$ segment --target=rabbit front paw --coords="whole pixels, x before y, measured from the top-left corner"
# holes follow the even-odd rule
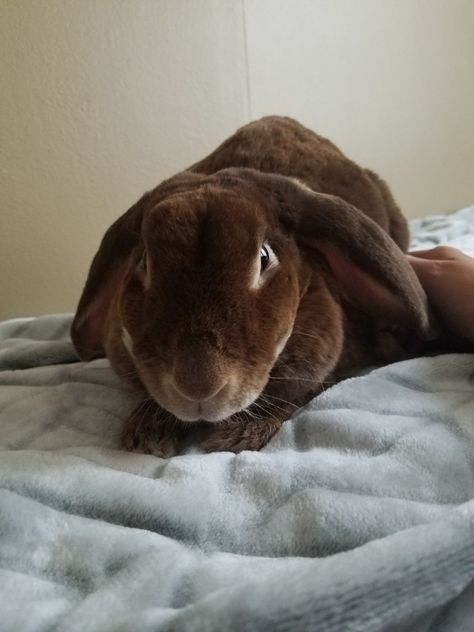
[[[215,424],[201,444],[201,446],[206,452],[221,451],[228,451],[236,453],[246,450],[259,450],[264,447],[281,426],[282,421],[274,418],[260,419],[250,419],[246,421],[231,419],[229,419]]]
[[[145,402],[137,407],[132,413],[125,423],[122,435],[122,444],[127,450],[149,454],[162,458],[168,458],[174,456],[178,453],[178,439],[177,420],[161,409],[154,403]]]

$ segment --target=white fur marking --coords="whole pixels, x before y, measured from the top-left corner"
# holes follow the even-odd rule
[[[291,178],[291,179],[298,187],[307,192],[313,194],[316,192],[313,190],[307,185],[303,182],[297,178]]]
[[[125,347],[131,356],[133,356],[133,342],[131,337],[128,331],[125,327],[122,327],[122,340],[124,344]]]
[[[293,326],[290,326],[289,330],[283,335],[278,344],[276,348],[275,355],[275,360],[276,360],[284,349],[288,340],[289,340],[293,330]]]

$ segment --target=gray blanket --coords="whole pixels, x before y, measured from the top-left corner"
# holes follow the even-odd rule
[[[168,460],[120,451],[117,443],[122,422],[136,402],[136,395],[115,377],[104,359],[85,364],[76,362],[68,336],[69,315],[10,321],[0,327],[0,631],[82,631],[170,630],[199,631],[370,631],[460,632],[474,629],[474,355],[449,355],[401,362],[346,381],[326,391],[286,424],[262,452],[200,454],[197,450]],[[449,242],[474,251],[474,210],[473,206],[448,217],[432,218],[414,223],[417,248]]]

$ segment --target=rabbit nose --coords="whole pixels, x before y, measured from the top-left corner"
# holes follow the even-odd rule
[[[180,396],[189,401],[198,402],[208,401],[216,396],[226,387],[227,379],[216,363],[207,358],[206,359],[201,357],[200,361],[197,357],[188,360],[175,363],[174,369],[171,382],[175,390]]]
[[[183,383],[183,380],[177,380],[175,375],[173,382],[173,389],[184,399],[191,402],[205,402],[214,398],[225,388],[226,384],[225,382],[203,384],[199,383],[198,377],[196,383]]]

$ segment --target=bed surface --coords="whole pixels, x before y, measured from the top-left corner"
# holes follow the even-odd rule
[[[0,627],[1,631],[65,630],[69,631],[182,630],[188,631],[263,630],[295,631],[392,630],[456,632],[474,630],[474,356],[466,354],[421,358],[391,365],[341,383],[325,392],[289,421],[262,452],[200,454],[196,451],[167,460],[118,450],[120,424],[136,404],[136,396],[114,376],[105,360],[77,363],[68,335],[69,314],[0,322]],[[474,254],[474,206],[450,215],[412,221],[416,249],[447,242]]]

